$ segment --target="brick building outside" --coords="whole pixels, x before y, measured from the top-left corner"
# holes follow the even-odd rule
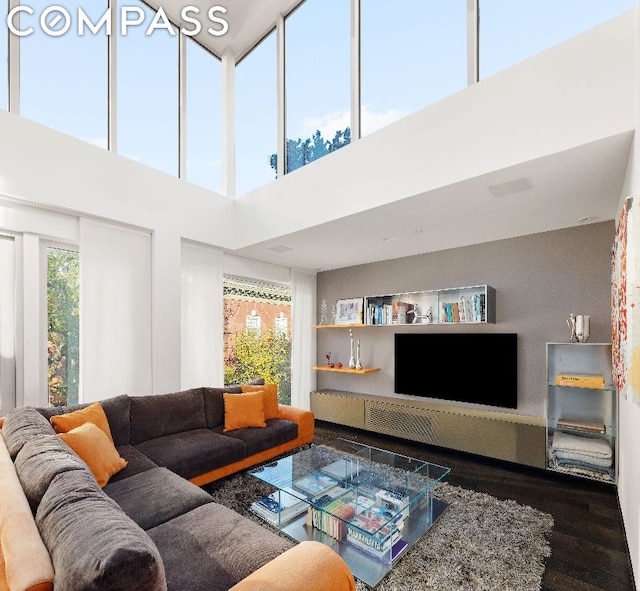
[[[233,347],[235,335],[244,333],[248,331],[261,331],[272,330],[291,338],[291,291],[289,286],[231,278],[225,278],[224,287],[224,337],[225,363],[229,358],[229,353]]]

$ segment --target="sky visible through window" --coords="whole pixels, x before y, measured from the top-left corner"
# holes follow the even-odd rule
[[[390,5],[382,0],[361,0],[362,24],[362,127],[364,135],[466,86],[466,0],[403,0]],[[73,30],[56,39],[38,33],[22,40],[21,95],[22,115],[100,146],[106,146],[106,35],[78,37]],[[149,37],[140,32],[118,38],[118,153],[172,174],[177,174],[178,105],[177,38],[159,30]],[[350,18],[350,0],[332,0],[336,10],[326,10],[326,0],[307,0],[311,5],[302,7],[289,18],[288,42],[295,41],[287,56],[288,85],[292,94],[287,106],[287,138],[308,138],[317,128],[327,140],[350,124],[349,84],[345,37],[349,24],[335,22],[335,17]],[[633,8],[637,0],[480,0],[480,74],[481,80]],[[269,165],[269,156],[275,152],[276,84],[265,79],[264,74],[275,76],[275,38],[271,36],[239,65],[237,85],[238,193],[258,187],[276,177]],[[208,80],[206,61],[191,51],[190,67],[197,73],[187,83],[193,98],[193,112],[187,114],[187,177],[200,184],[219,191],[220,183],[221,123],[219,97],[211,97],[222,87],[217,79]],[[0,29],[0,109],[8,109],[7,58],[8,33],[4,22]],[[73,14],[79,5],[90,15],[100,13],[107,0],[61,0],[54,3],[65,7]],[[340,67],[337,78],[326,74],[326,66]],[[7,14],[9,0],[0,0],[0,12]],[[119,0],[119,5],[136,6],[138,0]],[[221,69],[212,63],[213,76],[220,77]],[[42,8],[41,3],[33,3],[37,15]]]

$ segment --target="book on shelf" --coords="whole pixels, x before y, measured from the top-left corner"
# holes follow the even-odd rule
[[[308,524],[338,540],[342,540],[345,536],[347,532],[347,521],[351,519],[355,514],[355,509],[353,505],[338,497],[326,502],[309,506],[307,512],[307,524]]]
[[[587,433],[600,434],[606,434],[606,427],[603,423],[597,422],[574,420],[560,418],[557,422],[557,428],[561,428],[580,431]]]
[[[394,521],[396,522],[409,516],[409,496],[403,492],[389,489],[381,489],[375,493],[375,502],[378,506],[388,510],[397,517]]]
[[[303,493],[313,498],[318,497],[326,493],[339,484],[337,479],[318,471],[297,480],[293,483],[293,489]]]
[[[307,510],[308,504],[304,501],[284,491],[276,491],[255,501],[250,508],[253,512],[261,517],[273,525],[283,524],[302,514]]]
[[[407,324],[407,317],[408,303],[400,301],[396,301],[392,303],[391,316],[391,324]]]
[[[562,386],[591,389],[603,389],[605,386],[604,377],[600,375],[576,374],[563,374],[565,373],[557,375],[554,382],[556,386]]]
[[[393,561],[405,551],[408,547],[408,543],[400,537],[390,545],[380,550],[378,550],[357,538],[348,536],[347,539],[349,543],[370,555],[374,556],[375,558],[380,559],[387,557],[390,550],[391,554],[390,559]]]

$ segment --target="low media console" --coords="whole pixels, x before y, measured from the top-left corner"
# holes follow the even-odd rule
[[[490,410],[476,410],[463,407],[420,400],[412,400],[327,389],[311,392],[311,409],[317,419],[443,447],[545,469],[546,463],[546,419]]]

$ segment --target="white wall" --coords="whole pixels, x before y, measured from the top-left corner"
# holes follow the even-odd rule
[[[635,74],[636,91],[635,100],[636,131],[625,185],[621,199],[621,207],[625,198],[629,196],[635,198],[632,208],[628,250],[628,294],[635,307],[629,309],[629,371],[627,375],[627,391],[619,393],[619,470],[618,493],[636,584],[640,584],[640,463],[638,459],[640,455],[640,134],[640,2],[637,3],[636,18]]]

